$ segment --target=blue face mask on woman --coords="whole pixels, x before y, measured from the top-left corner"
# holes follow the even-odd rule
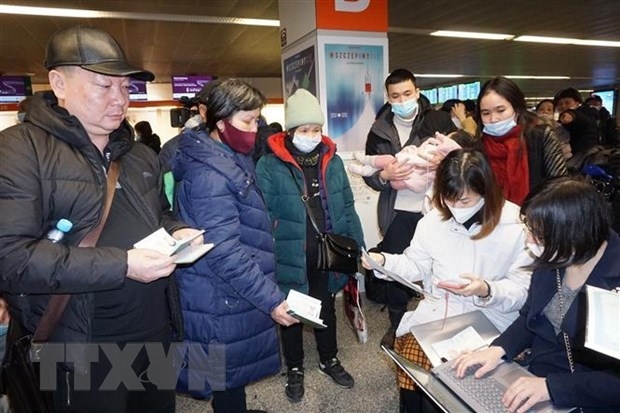
[[[408,119],[412,117],[417,109],[418,105],[417,99],[413,98],[402,102],[397,102],[391,103],[391,109],[393,113],[403,119]]]
[[[493,123],[488,123],[484,124],[483,132],[489,135],[497,137],[504,136],[517,125],[515,120],[513,115],[513,117],[500,121]]]

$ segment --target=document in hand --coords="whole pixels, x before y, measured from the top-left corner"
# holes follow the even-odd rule
[[[149,249],[154,250],[168,256],[175,256],[175,264],[187,264],[192,263],[212,249],[215,244],[190,245],[194,239],[203,234],[204,230],[194,235],[178,240],[172,237],[164,228],[161,228],[134,244],[134,248]]]
[[[417,292],[423,295],[428,298],[439,299],[440,297],[424,290],[416,284],[406,279],[401,276],[386,269],[370,257],[370,256],[365,249],[362,249],[362,255],[366,260],[373,270],[383,274],[388,277],[392,280],[396,281]]]
[[[587,301],[587,316],[585,346],[591,349],[620,360],[620,330],[618,327],[620,324],[620,293],[586,285]]]
[[[296,318],[303,323],[308,324],[315,328],[325,328],[327,327],[320,318],[321,305],[321,301],[312,297],[295,290],[290,290],[286,300],[289,306],[288,314]]]

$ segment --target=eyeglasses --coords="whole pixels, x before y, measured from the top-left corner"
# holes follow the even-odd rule
[[[542,238],[537,235],[536,231],[533,230],[530,225],[529,226],[526,219],[523,215],[521,218],[521,219],[524,225],[524,231],[526,231],[526,235],[528,233],[532,235],[536,240],[540,240]]]

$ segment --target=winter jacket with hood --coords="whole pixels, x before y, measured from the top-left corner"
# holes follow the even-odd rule
[[[275,264],[274,247],[269,216],[256,182],[252,158],[234,152],[227,146],[211,138],[203,128],[185,131],[181,138],[177,154],[171,166],[176,182],[176,200],[180,217],[193,227],[205,229],[205,242],[214,243],[216,247],[191,266],[176,269],[176,274],[180,289],[185,329],[185,343],[198,343],[207,356],[218,347],[225,352],[225,389],[233,389],[278,372],[280,368],[280,355],[276,325],[270,314],[285,298],[275,282]],[[194,371],[185,364],[181,372],[177,390],[201,397],[208,397],[216,384],[205,377],[203,390],[191,390]]]
[[[51,294],[73,294],[53,337],[53,341],[83,342],[91,340],[94,296],[97,292],[121,288],[127,279],[127,252],[123,249],[111,247],[91,248],[76,247],[85,235],[100,222],[106,191],[105,159],[91,141],[86,131],[78,119],[59,106],[56,98],[50,91],[35,94],[24,123],[4,130],[0,134],[0,236],[0,286],[9,302],[13,319],[18,321],[27,331],[34,332]],[[186,226],[166,215],[167,203],[163,197],[158,160],[152,149],[134,143],[132,128],[125,120],[119,128],[111,133],[108,147],[110,160],[119,160],[121,165],[119,180],[129,203],[140,212],[145,224],[155,230],[162,226],[171,232]],[[70,220],[74,226],[61,243],[55,244],[45,239],[46,232],[62,218]],[[167,304],[162,296],[162,306]]]
[[[272,219],[274,237],[276,241],[277,277],[280,287],[286,294],[291,288],[308,294],[308,283],[306,269],[307,214],[300,197],[299,188],[304,188],[305,182],[301,168],[285,146],[286,131],[269,137],[268,144],[272,153],[262,156],[257,165],[257,175]],[[360,221],[354,207],[354,199],[342,160],[335,154],[336,146],[329,137],[323,135],[321,153],[319,160],[319,191],[324,212],[327,231],[351,237],[357,241],[360,246],[364,245],[363,234]],[[349,277],[347,274],[330,273],[328,284],[329,291],[334,294],[344,287]],[[290,172],[295,173],[296,185]]]
[[[436,131],[446,135],[456,130],[455,126],[447,112],[433,110],[427,98],[421,95],[418,101],[418,113],[414,120],[410,136],[404,146],[413,145],[418,146],[428,138],[434,136]],[[394,155],[403,148],[393,119],[394,115],[391,111],[391,106],[387,102],[379,113],[368,135],[366,143],[366,155],[381,155],[385,154]],[[389,182],[382,182],[379,178],[380,170],[371,176],[362,178],[373,189],[380,192],[377,209],[379,230],[384,235],[394,216],[394,207],[396,199],[397,191],[392,188]]]

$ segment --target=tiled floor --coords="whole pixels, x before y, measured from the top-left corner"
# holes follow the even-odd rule
[[[304,332],[305,366],[305,396],[301,403],[293,404],[288,401],[284,393],[285,377],[281,374],[248,386],[247,391],[248,408],[265,410],[272,413],[307,412],[317,413],[398,412],[398,396],[394,366],[379,346],[379,342],[388,325],[387,310],[380,311],[383,306],[364,299],[364,311],[369,327],[369,338],[366,344],[359,343],[356,335],[349,325],[344,313],[342,300],[338,297],[337,302],[339,357],[343,365],[352,375],[356,381],[354,389],[343,389],[337,386],[327,377],[318,372],[318,357],[315,347],[314,338],[311,329]],[[177,413],[209,413],[213,411],[208,401],[201,401],[182,396],[177,396]]]

